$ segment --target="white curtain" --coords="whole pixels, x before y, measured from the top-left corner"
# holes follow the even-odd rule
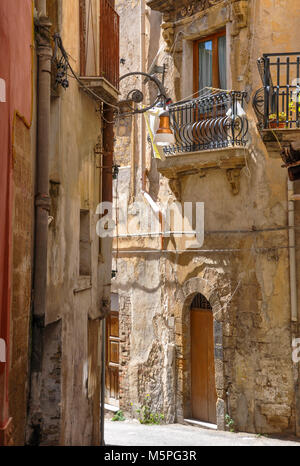
[[[220,88],[222,89],[226,89],[227,87],[226,72],[226,36],[223,36],[218,38],[218,46],[219,66],[219,74]]]
[[[203,42],[199,43],[199,90],[203,89],[203,88],[212,86],[212,41]]]

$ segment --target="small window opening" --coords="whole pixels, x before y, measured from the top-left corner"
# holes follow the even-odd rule
[[[91,250],[90,227],[90,215],[89,211],[85,210],[81,210],[80,213],[80,262],[79,271],[80,275],[87,276],[91,275]]]

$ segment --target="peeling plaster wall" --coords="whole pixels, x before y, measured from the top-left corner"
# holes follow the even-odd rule
[[[99,159],[96,155],[96,145],[102,142],[101,130],[101,120],[96,112],[97,104],[81,92],[77,83],[70,78],[70,87],[66,92],[62,91],[59,98],[52,101],[52,152],[50,170],[50,180],[54,182],[52,196],[53,215],[54,219],[49,230],[48,289],[47,323],[62,319],[61,430],[60,444],[71,445],[99,445],[100,391],[100,319],[103,298],[109,291],[103,287],[110,282],[110,264],[99,262],[100,253],[100,241],[96,234],[96,208],[100,200],[100,182],[101,172]],[[79,2],[63,2],[61,33],[65,49],[70,55],[75,71],[79,72],[80,63],[79,54]],[[79,276],[80,209],[90,212],[91,276]]]
[[[98,111],[100,105],[81,91],[75,79],[70,78],[68,90],[58,89],[53,90],[51,101],[51,116],[49,188],[51,200],[48,247],[47,301],[44,358],[41,408],[42,416],[41,422],[40,443],[44,445],[100,445],[100,388],[101,366],[101,319],[103,315],[103,300],[110,298],[111,262],[109,241],[102,245],[96,233],[96,224],[99,218],[95,211],[101,199],[101,169],[102,163],[99,151],[102,146],[102,122]],[[59,1],[48,1],[48,12],[52,21],[54,32],[59,32],[75,73],[80,74],[79,2]],[[90,236],[88,240],[91,251],[91,274],[86,276],[80,275],[80,213],[83,209],[89,214],[89,223],[87,227]]]
[[[262,85],[255,60],[264,53],[297,51],[299,40],[299,7],[297,3],[284,0],[253,1],[243,2],[244,17],[236,17],[228,2],[223,2],[210,9],[179,21],[175,25],[169,43],[157,39],[157,29],[164,15],[146,8],[146,69],[150,65],[161,45],[165,45],[158,58],[158,64],[168,63],[166,87],[175,101],[192,94],[191,67],[191,45],[193,39],[203,37],[226,25],[229,57],[228,80],[232,89],[249,91],[249,98],[246,108],[250,124],[248,162],[240,175],[240,192],[234,196],[224,170],[212,168],[204,173],[184,176],[180,180],[182,201],[205,202],[205,238],[203,249],[213,251],[204,253],[166,254],[145,251],[160,248],[159,239],[136,238],[119,240],[118,276],[113,281],[113,290],[119,293],[121,302],[126,302],[126,313],[120,306],[120,318],[122,323],[120,401],[120,407],[136,415],[135,408],[141,404],[146,394],[150,393],[153,411],[165,413],[166,422],[181,421],[190,414],[189,305],[195,293],[203,293],[211,302],[218,328],[215,332],[215,345],[219,348],[216,360],[216,383],[218,398],[218,427],[224,429],[224,413],[230,414],[238,430],[261,433],[284,432],[300,432],[295,402],[300,403],[297,385],[298,368],[293,368],[291,342],[294,334],[299,335],[299,328],[291,328],[290,303],[288,231],[275,228],[287,228],[287,173],[281,166],[281,159],[271,159],[256,128],[256,121],[251,103],[253,93]],[[126,71],[138,70],[140,66],[139,49],[136,36],[140,2],[130,2],[119,0],[116,4],[123,26],[121,41],[121,56],[126,57]],[[139,159],[140,128],[130,131],[130,124],[121,122],[117,133],[116,156],[127,165],[135,151],[135,164]],[[148,171],[146,187],[154,199],[162,202],[175,199],[168,185],[168,180],[158,174],[148,144],[146,148],[145,167]],[[130,169],[125,169],[127,174],[119,179],[119,196],[125,198],[130,188]],[[181,240],[165,240],[164,249],[180,248]],[[136,200],[140,200],[139,177],[135,176]],[[224,233],[223,232],[245,229],[248,233]],[[124,152],[118,151],[126,137]],[[140,250],[139,254],[122,251],[123,250]],[[296,222],[299,217],[299,208],[296,203]],[[274,227],[276,231],[257,231]],[[167,12],[163,20],[170,21]],[[299,271],[299,253],[297,253],[297,265]],[[229,248],[241,251],[222,251]],[[127,355],[123,359],[122,347]],[[139,166],[131,174],[139,172]],[[156,41],[152,40],[154,30]]]
[[[33,37],[32,4],[30,0],[10,2],[3,0],[0,6],[0,75],[1,87],[0,110],[0,136],[1,146],[0,179],[0,216],[1,220],[0,239],[0,339],[6,350],[5,363],[1,357],[0,368],[0,445],[23,445],[24,439],[26,410],[29,340],[28,335],[30,314],[31,286],[32,228],[35,141],[34,143],[35,126],[33,110],[33,68],[32,53]]]

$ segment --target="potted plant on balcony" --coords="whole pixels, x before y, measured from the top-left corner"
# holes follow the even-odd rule
[[[297,95],[297,101],[293,100],[292,99],[289,103],[289,107],[293,121],[294,119],[298,123],[300,119],[300,104],[299,95]]]
[[[277,114],[270,114],[269,117],[269,127],[272,128],[283,128],[286,126],[286,122],[287,116],[285,112],[282,112],[278,114],[278,116],[277,118]],[[276,119],[278,118],[278,120]]]

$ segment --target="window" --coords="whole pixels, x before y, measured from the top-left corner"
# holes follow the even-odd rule
[[[194,42],[194,93],[206,87],[213,87],[222,89],[226,89],[227,85],[226,80],[226,34],[224,30],[214,35],[198,40]]]
[[[90,214],[88,210],[81,210],[80,213],[80,255],[79,274],[83,276],[87,276],[91,275],[91,251],[90,228]]]
[[[80,71],[81,77],[99,77],[104,78],[115,87],[118,88],[119,82],[119,17],[114,8],[114,0],[79,0],[80,22]]]

